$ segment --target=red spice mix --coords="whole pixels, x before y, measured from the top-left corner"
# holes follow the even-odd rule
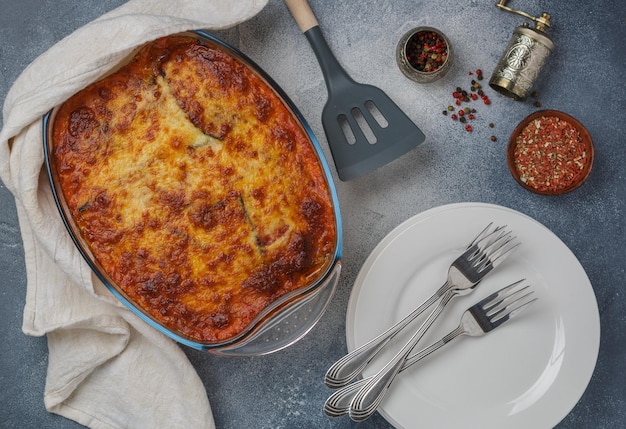
[[[566,190],[576,182],[583,175],[586,164],[591,159],[580,133],[574,125],[567,121],[555,116],[541,116],[528,123],[517,137],[514,153],[514,163],[520,179],[525,184],[540,192],[550,192],[555,193]]]

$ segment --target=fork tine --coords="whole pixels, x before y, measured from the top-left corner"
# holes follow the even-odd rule
[[[491,321],[495,328],[512,318],[516,316],[527,308],[532,303],[538,300],[536,296],[534,298],[525,302],[516,302],[516,305],[505,308],[506,312],[498,317],[498,319]],[[526,296],[532,295],[530,293]]]
[[[477,305],[484,310],[487,311],[491,309],[497,305],[509,295],[511,291],[515,289],[519,284],[526,280],[525,279],[521,279],[493,293],[480,301]]]
[[[498,326],[518,314],[530,304],[538,299],[538,298],[534,296],[529,299],[533,294],[533,290],[517,298],[509,303],[496,309],[496,311],[488,315],[493,325]]]
[[[483,251],[484,251],[488,258],[492,258],[494,254],[495,254],[508,244],[516,239],[516,237],[511,235],[513,234],[509,231],[502,231],[497,238],[498,239],[493,240],[487,245],[483,247]]]
[[[480,272],[488,268],[494,268],[506,258],[520,243],[517,241],[515,236],[512,236],[510,231],[498,231],[499,233],[485,238],[489,238],[484,246],[479,245],[477,250],[470,259],[476,270]]]
[[[519,280],[484,299],[478,304],[482,309],[494,328],[514,317],[526,308],[530,304],[539,298],[534,297],[529,299],[534,292],[532,290],[528,291],[530,286],[526,285],[519,289],[515,289],[523,280]]]
[[[525,286],[520,289],[516,289],[524,279],[522,279],[503,288],[485,298],[473,306],[468,310],[484,332],[488,332],[494,329],[516,315],[529,304],[537,298],[528,300],[529,296],[533,293],[532,291],[521,296],[518,296],[530,286]]]
[[[502,297],[496,302],[492,302],[485,306],[484,309],[489,317],[491,317],[495,315],[509,305],[518,300],[532,293],[532,291],[528,292],[527,294],[523,295],[526,290],[531,286],[526,285],[525,286],[517,290],[511,292]]]
[[[502,245],[495,249],[489,254],[489,258],[492,263],[496,263],[495,262],[505,258],[518,246],[522,243],[516,240],[516,237],[510,237],[509,239],[502,243]]]
[[[503,231],[504,226],[498,226],[492,231],[487,231],[489,225],[474,241],[470,247],[469,245],[466,254],[468,261],[480,261],[485,259],[485,253],[488,248],[499,241],[503,236],[510,233]]]
[[[493,224],[493,222],[490,222],[467,246],[467,250],[468,249],[475,245],[484,238],[489,235],[498,230],[498,228],[503,228],[501,227],[496,227],[495,231],[490,231]]]
[[[486,235],[476,242],[477,248],[484,250],[488,248],[503,237],[511,233],[506,231],[504,226],[498,226],[490,233]]]

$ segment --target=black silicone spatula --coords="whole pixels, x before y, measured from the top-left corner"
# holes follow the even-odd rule
[[[306,0],[285,0],[286,4],[301,30],[305,34],[317,57],[328,89],[328,99],[322,113],[322,122],[339,177],[343,181],[354,179],[388,163],[407,152],[425,140],[424,134],[411,120],[383,91],[376,87],[355,82],[340,65],[330,49],[322,33],[316,18]]]

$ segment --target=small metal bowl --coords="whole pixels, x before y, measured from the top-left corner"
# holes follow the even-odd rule
[[[594,147],[591,136],[588,131],[579,121],[567,114],[556,110],[542,110],[531,114],[521,121],[510,136],[507,151],[507,161],[510,172],[516,181],[524,188],[535,193],[545,195],[560,195],[571,191],[582,185],[591,172],[594,158]],[[539,183],[534,182],[537,175],[527,172],[525,173],[520,165],[517,148],[520,143],[518,139],[527,127],[539,119],[541,125],[554,118],[566,122],[575,128],[578,133],[583,152],[584,158],[576,160],[564,159],[564,162],[571,161],[580,163],[582,168],[576,168],[576,173],[561,182],[557,184],[553,178],[548,186],[543,180]],[[538,153],[538,150],[533,152],[536,161],[555,165],[547,162],[547,157],[555,155],[544,153]],[[552,170],[549,177],[555,177]],[[562,178],[557,176],[556,180],[560,182]],[[563,149],[571,149],[571,147],[563,147]]]
[[[440,31],[433,27],[417,27],[405,33],[398,43],[396,50],[396,60],[399,67],[403,74],[410,79],[418,83],[428,83],[433,82],[443,77],[448,72],[452,65],[452,47],[447,37]],[[444,51],[443,55],[429,61],[424,65],[415,58],[415,54],[411,52],[414,42],[421,37],[434,37],[439,41],[444,43]],[[435,62],[435,66],[432,70],[428,70],[429,66],[426,64]]]

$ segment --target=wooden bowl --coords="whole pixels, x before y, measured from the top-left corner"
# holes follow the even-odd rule
[[[594,156],[594,148],[591,136],[586,128],[576,119],[562,112],[555,110],[542,110],[527,116],[515,129],[510,137],[507,150],[507,162],[511,174],[520,185],[532,192],[544,195],[557,195],[569,192],[581,186],[591,172]]]

